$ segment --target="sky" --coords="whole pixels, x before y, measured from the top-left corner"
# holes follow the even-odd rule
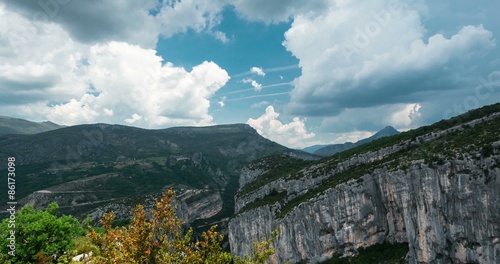
[[[222,124],[247,123],[265,137],[289,147],[300,148],[316,144],[351,142],[368,137],[389,124],[402,132],[460,114],[469,110],[500,101],[500,50],[497,39],[500,34],[500,1],[445,0],[441,1],[378,0],[366,1],[328,0],[305,1],[301,0],[146,0],[142,1],[108,0],[81,1],[77,0],[0,0],[0,114],[35,121],[50,121],[64,125],[99,123],[120,124],[153,129],[177,126],[204,126]]]

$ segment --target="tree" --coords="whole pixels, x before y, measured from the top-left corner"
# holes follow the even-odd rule
[[[57,216],[58,206],[56,203],[52,203],[47,206],[46,210],[36,210],[31,206],[26,206],[19,211],[15,213],[15,227],[9,225],[9,219],[4,219],[0,225],[0,248],[6,249],[10,241],[8,239],[11,230],[15,231],[15,257],[9,256],[5,249],[0,252],[0,259],[5,263],[49,263],[56,259],[65,252],[73,248],[75,244],[74,239],[85,234],[84,230],[76,218],[64,215],[60,217]]]
[[[146,264],[161,263],[176,263],[180,264],[203,263],[218,264],[233,263],[233,258],[229,252],[224,252],[220,245],[223,239],[222,235],[216,231],[216,226],[212,226],[208,231],[202,233],[201,240],[193,241],[193,229],[183,232],[183,221],[176,216],[173,201],[175,192],[170,189],[156,202],[155,207],[151,209],[149,218],[147,217],[143,205],[138,205],[132,212],[133,216],[129,226],[123,227],[113,227],[114,213],[106,213],[101,221],[105,232],[99,233],[89,226],[89,236],[99,249],[100,255],[94,254],[92,258],[93,263],[99,264],[118,263],[142,263]],[[255,264],[260,263],[265,263],[274,252],[271,248],[272,240],[255,243],[252,256],[235,259],[235,263]]]
[[[271,255],[275,253],[274,247],[272,249],[272,244],[280,232],[280,230],[276,230],[271,233],[271,238],[267,240],[259,241],[254,241],[253,244],[252,251],[250,256],[246,255],[242,258],[236,256],[234,260],[234,264],[263,264],[268,263],[268,259]]]

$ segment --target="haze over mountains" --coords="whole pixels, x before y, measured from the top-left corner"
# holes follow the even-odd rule
[[[302,149],[302,150],[307,152],[313,154],[324,157],[333,155],[339,152],[341,152],[355,147],[375,140],[380,138],[399,134],[400,132],[395,129],[391,126],[387,126],[376,133],[372,136],[358,141],[356,143],[348,142],[342,144],[320,145],[316,145],[312,146]]]

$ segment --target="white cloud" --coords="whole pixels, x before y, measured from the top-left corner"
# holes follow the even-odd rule
[[[206,62],[194,67],[192,71],[188,72],[183,68],[176,67],[169,63],[162,65],[162,58],[157,56],[154,51],[123,43],[112,42],[104,45],[96,45],[92,47],[89,55],[87,71],[89,80],[99,93],[89,105],[98,112],[102,112],[106,109],[114,109],[124,105],[130,109],[120,116],[116,113],[113,117],[114,120],[120,122],[133,120],[135,124],[148,127],[154,127],[172,125],[204,125],[212,123],[212,117],[207,113],[210,106],[209,98],[229,80],[227,72],[212,62]],[[129,118],[132,113],[142,117],[142,119]],[[54,117],[55,121],[62,120],[64,116]]]
[[[375,133],[368,131],[355,131],[351,132],[341,133],[336,133],[332,134],[332,138],[336,138],[326,144],[342,144],[347,142],[351,142],[354,143],[362,139],[368,138],[369,137],[373,135]]]
[[[29,19],[38,24],[49,21],[61,26],[76,41],[89,44],[104,43],[112,41],[123,42],[138,45],[144,48],[155,48],[159,35],[170,37],[176,34],[185,32],[190,29],[199,32],[207,32],[223,42],[229,41],[223,32],[213,30],[222,21],[221,12],[228,1],[224,0],[205,1],[201,0],[185,0],[181,1],[175,0],[157,1],[153,0],[135,1],[114,0],[110,1],[99,0],[89,1],[13,1],[7,0],[5,4],[10,9],[22,14]]]
[[[156,55],[155,50],[123,42],[105,42],[92,45],[72,40],[75,35],[83,32],[73,32],[69,25],[31,21],[31,17],[13,11],[2,3],[0,9],[0,88],[2,94],[0,110],[7,110],[14,115],[36,120],[44,120],[48,118],[55,122],[68,125],[93,122],[128,123],[145,127],[159,127],[177,125],[205,125],[212,124],[213,117],[207,112],[210,106],[210,99],[229,79],[228,73],[213,62],[204,62],[196,66],[189,72],[170,63],[164,63],[162,58]],[[200,9],[211,10],[216,7],[208,5],[201,5],[196,8],[196,1],[183,1],[171,7],[163,7],[157,17],[166,23],[170,19],[185,15],[186,21],[162,29],[163,34],[174,34],[195,25],[196,30],[211,30],[218,22],[216,8],[211,15]],[[76,8],[68,3],[64,10]],[[193,20],[189,20],[188,14],[194,15]],[[223,33],[219,32],[218,36],[222,39]],[[132,38],[124,37],[133,42]]]
[[[390,120],[389,123],[394,126],[399,128],[399,130],[407,130],[413,127],[418,120],[421,116],[420,110],[422,106],[418,103],[409,104],[403,105],[401,110],[393,112],[390,116]]]
[[[111,109],[103,108],[103,114],[106,116],[113,116],[114,114],[113,110]]]
[[[0,3],[0,42],[3,42],[0,49],[0,91],[2,95],[1,102],[8,100],[7,104],[17,104],[27,102],[35,103],[49,100],[60,101],[58,100],[68,101],[67,97],[79,95],[85,92],[86,88],[81,60],[86,49],[84,45],[74,42],[64,29],[60,25],[49,23],[34,23],[22,16],[7,9]]]
[[[256,129],[259,134],[265,137],[283,145],[294,148],[301,148],[309,145],[308,140],[312,139],[315,135],[314,133],[309,133],[305,127],[305,121],[298,117],[294,117],[292,122],[285,124],[278,120],[279,113],[276,113],[273,106],[268,106],[263,115],[256,119],[249,118],[247,123],[255,129]]]
[[[403,131],[423,125],[423,120],[421,119],[423,106],[419,103],[410,103],[406,104],[390,104],[366,108],[353,108],[345,109],[339,115],[324,118],[319,128],[320,131],[328,133],[332,133],[338,135],[355,131],[367,131],[376,132],[388,125],[392,126],[398,130]]]
[[[93,105],[97,99],[95,97],[85,94],[80,100],[72,99],[68,102],[64,104],[56,105],[50,108],[46,107],[40,107],[34,111],[39,111],[46,114],[49,120],[54,121],[57,123],[68,125],[72,125],[82,123],[88,123],[95,122],[99,114],[98,110],[94,109]]]
[[[216,39],[220,40],[224,44],[229,42],[229,39],[225,33],[220,31],[214,31],[214,33],[213,33]]]
[[[437,90],[448,90],[460,88],[471,76],[458,76],[456,72],[466,72],[470,60],[480,58],[495,46],[491,32],[480,26],[465,26],[450,37],[437,34],[426,39],[426,30],[422,23],[421,13],[426,11],[422,1],[412,1],[375,0],[362,4],[347,1],[332,0],[331,5],[323,14],[315,16],[297,14],[291,27],[285,34],[284,46],[296,57],[300,60],[299,64],[302,70],[302,75],[294,81],[295,88],[291,94],[291,101],[287,108],[287,112],[295,114],[320,115],[338,114],[343,108],[370,107],[386,104],[405,103],[421,99],[422,93]]]
[[[225,106],[225,102],[227,98],[228,97],[224,96],[221,98],[222,99],[217,102],[218,104],[221,108]]]
[[[159,29],[154,17],[150,14],[150,10],[155,8],[158,2],[154,0],[136,1],[106,1],[102,0],[90,1],[13,1],[6,0],[5,3],[8,8],[22,14],[30,20],[37,24],[45,24],[44,22],[50,21],[62,27],[73,39],[83,43],[95,43],[113,41],[124,41],[146,47],[154,47],[156,43]]]
[[[265,72],[263,71],[262,67],[252,67],[250,70],[251,73],[254,73],[260,76],[265,76]]]
[[[0,90],[2,94],[0,111],[35,120],[44,120],[48,118],[55,122],[68,125],[93,122],[128,123],[145,127],[159,127],[177,125],[205,125],[212,124],[213,117],[207,112],[210,106],[210,99],[229,79],[228,73],[213,62],[204,62],[196,66],[189,72],[170,63],[164,63],[163,58],[157,56],[155,50],[123,42],[107,42],[90,45],[73,40],[66,26],[57,23],[33,22],[29,16],[23,16],[0,4],[0,51]]]
[[[222,18],[220,14],[227,2],[223,0],[206,1],[202,0],[185,0],[181,1],[171,0],[169,1],[165,1],[159,13],[155,18],[156,18],[157,23],[160,23],[160,31],[163,36],[168,37],[181,32],[185,32],[189,29],[199,32],[207,31],[208,32],[212,32],[214,27],[220,24]],[[228,40],[224,33],[215,30],[214,36],[223,42]]]
[[[124,121],[130,124],[132,124],[142,119],[142,116],[139,115],[135,113],[131,116],[131,118],[124,119],[126,120]]]
[[[251,108],[260,108],[266,106],[267,106],[271,103],[267,101],[260,101],[262,102],[255,103],[251,105]]]
[[[261,91],[262,89],[262,85],[256,81],[250,78],[246,78],[241,81],[244,83],[250,83],[256,92],[257,91]]]

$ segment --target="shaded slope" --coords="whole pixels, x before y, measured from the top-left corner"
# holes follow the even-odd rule
[[[238,187],[238,172],[246,164],[255,159],[269,155],[285,153],[299,153],[262,137],[250,126],[243,124],[214,126],[210,127],[182,127],[154,130],[149,130],[117,125],[96,124],[69,127],[32,135],[8,135],[0,136],[0,159],[5,160],[10,156],[16,157],[17,173],[17,198],[41,206],[54,199],[70,213],[81,216],[86,212],[108,202],[147,196],[159,193],[166,187],[173,187],[181,190],[204,190],[221,194],[224,204],[220,217],[231,215],[234,207],[234,195]],[[49,195],[35,192],[46,189],[54,192]],[[6,164],[2,163],[0,169],[5,169]],[[81,179],[87,179],[83,185]],[[6,201],[4,196],[0,201]]]
[[[0,135],[11,134],[34,134],[62,128],[63,126],[58,125],[49,121],[43,122],[32,122],[27,120],[2,116],[0,116]]]

